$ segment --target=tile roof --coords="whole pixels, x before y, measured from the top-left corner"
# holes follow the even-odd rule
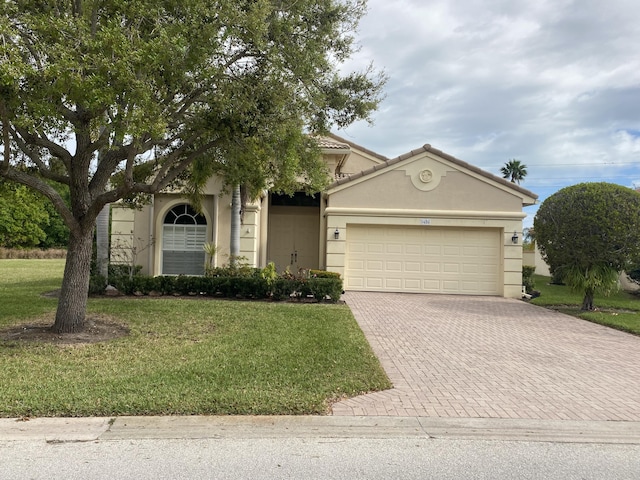
[[[389,160],[389,158],[382,155],[357,144],[330,132],[329,137],[332,139],[345,144],[351,148],[354,148],[372,156],[384,162]]]
[[[348,183],[359,178],[366,176],[424,152],[432,153],[450,162],[510,188],[537,200],[538,195],[514,183],[485,171],[475,166],[456,158],[437,149],[426,143],[422,148],[416,149],[392,159],[386,159],[384,163],[372,167],[364,171],[341,178],[328,187],[331,188]]]
[[[342,143],[334,141],[326,137],[322,137],[317,139],[318,146],[323,149],[332,149],[341,150],[350,149],[350,145],[346,143]]]

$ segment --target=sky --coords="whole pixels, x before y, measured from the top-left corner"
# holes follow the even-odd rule
[[[496,175],[508,160],[517,159],[526,165],[528,173],[521,186],[538,194],[538,204],[563,187],[584,182],[604,181],[632,187],[640,181],[640,0],[368,0],[368,14],[361,20],[357,36],[359,50],[343,68],[350,70],[362,70],[371,62],[388,76],[383,103],[372,116],[373,126],[361,121],[335,133],[353,142],[390,158],[395,157],[427,144]],[[532,226],[537,206],[525,207],[524,228]]]

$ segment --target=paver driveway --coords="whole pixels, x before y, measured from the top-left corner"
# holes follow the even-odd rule
[[[481,297],[347,292],[343,297],[351,309],[394,385],[393,389],[361,396],[337,403],[333,407],[333,415],[386,415],[411,416],[640,421],[640,338],[512,299]]]

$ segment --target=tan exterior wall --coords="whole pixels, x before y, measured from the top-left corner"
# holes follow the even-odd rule
[[[356,174],[369,169],[374,166],[382,163],[382,160],[372,155],[362,152],[356,150],[352,152],[345,161],[341,171],[343,175],[347,174],[349,175]]]
[[[161,275],[162,267],[162,229],[165,216],[175,206],[187,202],[180,194],[165,193],[154,196],[153,203],[137,211],[116,205],[112,205],[112,263],[132,263],[142,266],[142,274]],[[228,263],[230,236],[231,198],[229,193],[223,192],[222,183],[219,179],[211,179],[205,188],[202,204],[204,215],[207,221],[207,241],[216,245],[218,249],[214,263],[215,267]],[[248,207],[244,215],[244,223],[241,228],[240,255],[246,257],[252,266],[260,265],[260,256],[262,245],[266,245],[266,235],[261,218],[261,201]]]
[[[427,158],[400,166],[392,171],[387,171],[382,174],[364,177],[359,183],[348,188],[337,188],[331,195],[331,206],[346,206],[354,208],[371,208],[448,210],[507,211],[522,212],[522,199],[507,190],[493,186],[483,180],[455,170]],[[431,171],[431,180],[425,183],[415,179],[424,171]]]
[[[246,257],[248,262],[252,266],[258,266],[260,261],[259,256],[259,251],[260,243],[259,239],[260,229],[260,205],[253,205],[247,207],[243,217],[243,222],[241,226],[240,237],[240,256]]]
[[[120,205],[111,205],[111,262],[119,264],[130,264],[133,260],[133,255],[135,222],[135,211]]]
[[[535,271],[536,274],[546,276],[551,276],[550,272],[549,267],[543,259],[540,252],[537,246],[534,250],[528,251],[523,251],[523,265],[535,266],[536,270]]]

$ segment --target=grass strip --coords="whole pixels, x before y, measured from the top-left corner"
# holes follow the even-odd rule
[[[194,299],[100,298],[89,300],[90,312],[109,316],[128,326],[130,335],[107,342],[64,346],[16,341],[0,341],[0,386],[0,416],[66,416],[244,414],[324,414],[333,400],[391,387],[390,383],[348,308],[343,305],[270,303]],[[53,315],[55,300],[40,298],[41,291],[59,287],[63,261],[56,268],[42,260],[0,260],[0,310],[4,327],[32,321],[34,315]],[[21,297],[21,301],[5,304],[9,297]]]
[[[530,301],[534,304],[547,307],[579,318],[627,332],[640,335],[640,297],[624,291],[619,291],[608,297],[597,296],[594,300],[597,310],[590,312],[581,311],[582,295],[574,292],[567,286],[550,284],[550,277],[534,275],[535,289],[541,292],[541,296]]]

